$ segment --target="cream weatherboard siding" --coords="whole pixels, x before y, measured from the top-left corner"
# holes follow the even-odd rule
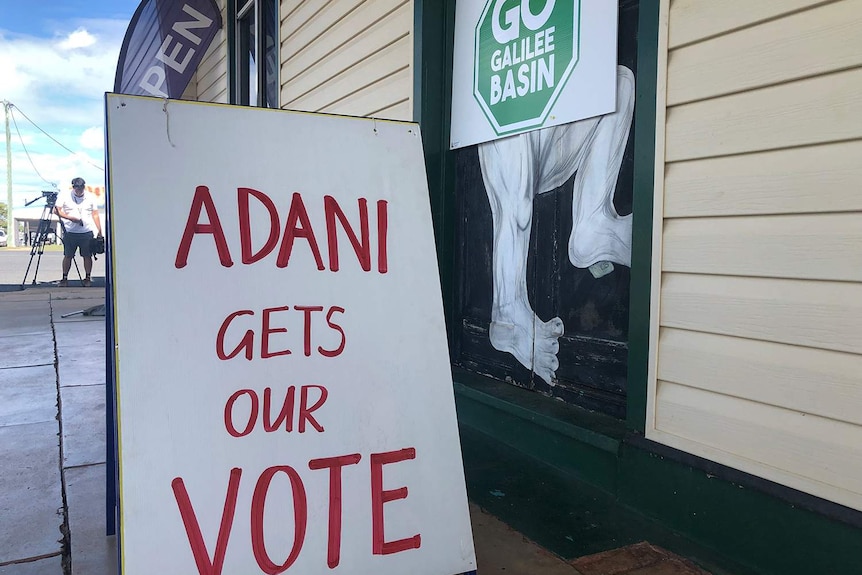
[[[287,109],[403,120],[413,120],[413,29],[414,7],[413,0],[285,0],[279,4],[280,71],[280,107]],[[208,50],[184,96],[199,101],[227,103],[229,99],[228,81],[227,26],[226,0],[217,0],[225,23]]]
[[[862,511],[862,0],[815,1],[811,0],[663,0],[657,114],[657,149],[650,386],[646,435],[650,439]]]
[[[229,99],[228,90],[226,29],[223,27],[216,36],[200,66],[196,77],[198,100],[203,101],[221,103],[228,103]],[[222,14],[224,19],[224,10]]]
[[[412,0],[291,0],[281,3],[280,37],[281,41],[280,97],[281,107],[288,109],[404,120],[413,120],[413,28],[414,8]]]
[[[222,27],[217,33],[200,64],[183,98],[206,102],[229,103],[227,69],[228,71],[227,48],[227,23],[226,0],[215,0],[222,14]]]

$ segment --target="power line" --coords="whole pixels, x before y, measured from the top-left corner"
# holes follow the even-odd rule
[[[14,122],[14,109],[18,110],[24,118],[28,120],[29,122],[46,136],[68,152],[79,157],[78,153],[67,147],[52,136],[34,122],[18,107],[14,104],[11,104],[10,108],[13,112],[12,116]],[[87,158],[86,162],[97,169],[104,172],[104,168],[88,160]],[[16,128],[17,130],[17,123]],[[20,132],[19,137],[20,139]]]
[[[27,149],[18,127],[15,117],[13,112],[11,115],[16,132],[18,134],[19,140],[31,165],[38,176],[46,183],[56,188],[57,184],[49,181],[45,178],[41,174],[36,167]],[[10,112],[14,105],[9,106]]]

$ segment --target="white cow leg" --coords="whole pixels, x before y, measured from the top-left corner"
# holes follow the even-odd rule
[[[568,248],[570,260],[576,267],[585,268],[602,261],[609,261],[631,267],[631,236],[632,222],[631,215],[620,216],[612,203],[632,120],[635,94],[634,75],[627,68],[620,66],[618,72],[616,112],[601,117],[588,148],[575,176],[573,206],[573,226]]]
[[[564,331],[562,321],[556,317],[545,323],[536,316],[530,305],[527,292],[526,271],[535,187],[534,135],[524,134],[479,145],[480,162],[493,218],[493,301],[489,337],[494,348],[500,351],[511,353],[521,364],[549,383],[553,382],[558,365],[557,354],[559,347],[558,338]]]

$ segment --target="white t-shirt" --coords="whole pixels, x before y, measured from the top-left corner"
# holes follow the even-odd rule
[[[81,218],[82,222],[75,221],[73,222],[67,219],[63,219],[63,223],[68,233],[83,233],[87,232],[94,233],[98,231],[93,218],[93,213],[98,211],[96,196],[92,193],[85,190],[83,195],[79,198],[73,190],[61,193],[58,197],[56,205],[66,214],[75,218]]]

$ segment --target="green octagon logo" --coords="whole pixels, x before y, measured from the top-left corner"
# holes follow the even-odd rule
[[[539,127],[543,124],[571,74],[578,61],[580,8],[580,0],[488,0],[477,24],[475,35],[473,94],[498,136]]]

